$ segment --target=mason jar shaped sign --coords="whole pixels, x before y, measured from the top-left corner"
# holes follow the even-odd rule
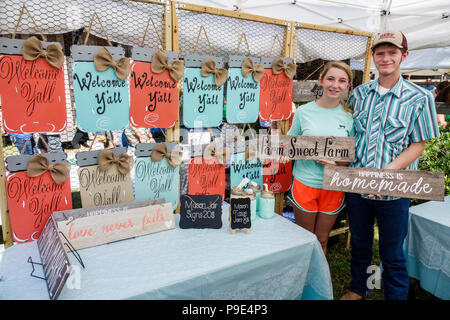
[[[259,64],[260,58],[237,56],[230,56],[228,64],[229,68],[226,89],[226,120],[230,123],[253,123],[258,120],[260,85],[260,81],[264,74],[264,69],[263,65]]]
[[[130,83],[130,122],[133,127],[156,128],[172,128],[175,124],[178,118],[179,91],[178,86],[178,82],[182,79],[184,71],[184,63],[178,59],[177,53],[148,48],[132,47],[132,54],[133,64],[131,64]]]
[[[281,193],[285,192],[289,190],[292,182],[293,177],[292,172],[292,161],[283,164],[278,162],[274,160],[266,160],[263,166],[263,183],[267,185],[270,192],[277,193]]]
[[[222,123],[223,113],[224,85],[227,79],[228,71],[223,68],[224,63],[222,58],[214,57],[191,55],[184,56],[185,70],[183,81],[183,122],[186,128],[217,127]]]
[[[119,130],[123,129],[127,126],[129,118],[129,84],[130,60],[124,57],[124,49],[120,47],[83,46],[73,45],[71,49],[73,61],[73,85],[76,113],[77,124],[80,129],[86,132],[94,132],[110,130]]]
[[[6,188],[12,233],[13,240],[18,243],[30,242],[38,239],[51,214],[56,211],[64,210],[68,210],[72,208],[72,201],[70,179],[70,163],[67,162],[67,157],[65,153],[46,153],[48,154],[31,156],[29,155],[13,156],[6,158],[7,168],[8,172],[6,178]]]
[[[219,162],[215,156],[207,160],[202,157],[195,157],[190,160],[188,168],[188,194],[193,195],[220,195],[224,200],[225,192],[225,164]]]
[[[259,106],[259,117],[261,121],[275,121],[286,120],[290,118],[292,111],[293,87],[293,78],[296,72],[296,64],[294,64],[292,59],[286,58],[261,58],[261,62],[264,66],[264,75],[261,80],[261,84]]]
[[[10,133],[51,132],[58,133],[64,131],[67,126],[66,104],[64,74],[64,56],[59,43],[42,42],[34,36],[26,40],[0,38],[0,93],[2,112],[2,120],[4,129]]]

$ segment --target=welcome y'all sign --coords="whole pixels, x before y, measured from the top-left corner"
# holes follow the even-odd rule
[[[323,184],[323,189],[365,194],[375,194],[407,198],[444,201],[444,193],[445,189],[444,182],[445,173],[437,172],[433,172],[409,170],[396,170],[365,168],[353,168],[334,166],[325,166]]]
[[[295,136],[259,135],[259,155],[260,159],[277,159],[282,156],[286,156],[291,160],[319,160],[346,161],[353,162],[355,157],[355,139],[352,137],[333,137],[311,136]]]

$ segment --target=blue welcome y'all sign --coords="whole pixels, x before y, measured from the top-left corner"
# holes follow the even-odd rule
[[[214,78],[214,74],[212,74],[207,77],[202,77],[200,68],[185,68],[183,84],[183,122],[186,128],[217,127],[222,123],[223,113],[223,104],[224,86],[216,86]]]
[[[97,71],[93,62],[79,61],[73,62],[73,83],[76,112],[77,125],[83,131],[90,132],[94,132],[110,130],[119,130],[123,129],[127,126],[129,117],[129,80],[120,80],[116,75],[112,67],[104,71]]]
[[[238,186],[241,181],[245,178],[255,182],[262,187],[263,179],[262,165],[260,161],[256,158],[251,160],[247,162],[245,158],[245,153],[238,153],[233,155],[231,160],[230,175],[230,188]]]
[[[242,76],[242,68],[229,68],[226,91],[226,119],[228,123],[253,123],[257,121],[259,112],[259,100],[260,88],[259,83],[256,82],[251,75],[247,77]]]
[[[138,201],[148,200],[160,198],[164,198],[166,202],[171,202],[173,210],[177,208],[179,199],[179,166],[173,167],[169,165],[167,158],[165,158],[160,161],[152,161],[150,157],[137,157],[135,164],[135,200]]]

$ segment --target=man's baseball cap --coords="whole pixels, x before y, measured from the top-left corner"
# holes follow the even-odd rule
[[[406,37],[405,36],[402,32],[395,30],[388,30],[380,34],[375,37],[372,46],[372,52],[375,48],[375,47],[381,44],[388,43],[394,45],[399,48],[402,49],[408,50],[408,46]]]

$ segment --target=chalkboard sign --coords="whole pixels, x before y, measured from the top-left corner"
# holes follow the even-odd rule
[[[183,229],[191,229],[189,228],[200,229],[206,228],[215,229],[220,229],[222,226],[222,195],[182,195],[181,200],[180,221],[179,226]]]
[[[43,267],[49,295],[51,300],[56,300],[58,297],[71,271],[72,267],[63,244],[60,239],[55,222],[52,216],[50,216],[37,243]]]
[[[250,209],[251,201],[249,197],[244,198],[230,198],[230,227],[234,235],[234,229],[247,229],[246,231],[248,234],[251,227],[251,220]]]

